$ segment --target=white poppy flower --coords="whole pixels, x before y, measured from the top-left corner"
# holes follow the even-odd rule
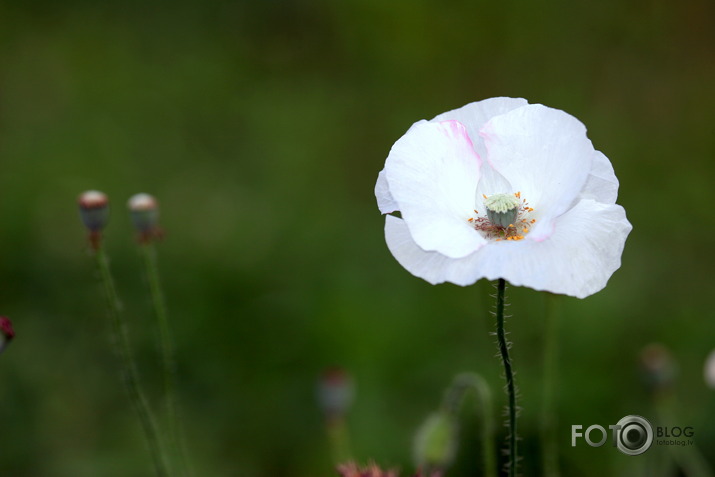
[[[433,284],[448,282],[466,286],[482,278],[493,280],[502,278],[515,285],[583,298],[601,290],[620,263],[626,237],[632,228],[622,207],[616,204],[618,181],[607,157],[594,149],[581,122],[562,111],[514,98],[491,98],[415,123],[394,145],[378,178],[375,190],[379,209],[384,215],[399,211],[401,217],[386,215],[385,235],[389,249],[401,265],[413,274]]]

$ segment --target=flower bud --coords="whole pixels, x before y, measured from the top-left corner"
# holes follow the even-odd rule
[[[109,219],[109,204],[107,196],[102,192],[93,190],[83,192],[78,198],[78,202],[81,220],[90,232],[97,233],[101,231],[106,225]]]
[[[669,350],[664,345],[657,343],[652,343],[643,348],[640,354],[640,362],[641,374],[646,385],[652,392],[664,391],[670,389],[674,383],[677,372],[677,366]]]
[[[715,350],[713,350],[708,356],[705,363],[704,372],[704,378],[707,385],[711,388],[715,389]]]
[[[352,403],[354,392],[353,382],[349,374],[344,370],[338,367],[334,367],[326,370],[322,375],[318,384],[318,401],[323,411],[328,419],[335,419],[344,416]]]
[[[154,197],[145,193],[139,193],[131,197],[128,202],[128,206],[132,222],[136,230],[143,234],[150,233],[157,228],[159,214],[158,207],[158,203]]]
[[[456,453],[457,441],[457,424],[452,415],[444,410],[440,410],[429,416],[419,429],[416,435],[414,445],[414,453],[417,465],[422,468],[442,470],[449,466],[453,460]]]
[[[15,335],[12,325],[11,321],[6,317],[0,316],[0,355],[14,337]]]

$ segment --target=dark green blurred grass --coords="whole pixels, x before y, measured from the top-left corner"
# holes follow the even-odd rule
[[[702,361],[715,344],[710,197],[713,173],[715,81],[713,4],[705,1],[579,2],[552,1],[523,5],[472,2],[274,1],[256,2],[61,2],[4,2],[0,10],[0,312],[13,318],[18,338],[0,359],[0,476],[149,475],[150,466],[138,428],[113,370],[102,305],[74,205],[77,193],[93,187],[106,191],[114,202],[107,243],[146,381],[158,393],[153,327],[123,202],[134,192],[148,191],[160,198],[167,238],[159,254],[179,353],[180,390],[195,475],[302,476],[331,474],[326,442],[314,398],[314,379],[324,367],[338,363],[354,373],[358,394],[350,419],[355,456],[410,469],[410,434],[438,402],[453,373],[471,369],[486,375],[501,400],[499,367],[490,335],[489,285],[432,287],[402,270],[386,249],[372,190],[390,146],[413,122],[479,99],[500,95],[519,96],[565,110],[585,122],[594,145],[610,158],[621,182],[620,198],[634,226],[619,269],[603,292],[585,300],[563,299],[559,439],[565,471],[575,475],[623,475],[634,461],[606,448],[570,447],[570,424],[614,423],[626,414],[654,415],[649,399],[636,376],[638,350],[654,340],[668,345],[679,362],[678,406],[681,423],[696,426],[696,442],[705,452],[715,449],[713,393],[702,384]],[[544,298],[530,290],[511,290],[513,350],[525,409],[522,421],[527,474],[538,475],[538,421]]]

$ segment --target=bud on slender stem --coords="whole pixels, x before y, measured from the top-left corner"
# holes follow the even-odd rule
[[[677,365],[669,349],[663,345],[658,343],[652,343],[643,348],[640,354],[640,370],[642,378],[649,391],[656,393],[662,393],[671,390],[674,384],[677,373]]]
[[[318,402],[324,414],[326,431],[331,448],[332,457],[335,463],[343,462],[350,458],[351,452],[350,448],[349,435],[346,418],[347,412],[353,400],[354,388],[352,379],[346,371],[338,367],[332,367],[324,371],[319,380],[317,390]]]
[[[456,453],[458,429],[456,421],[453,415],[446,410],[442,409],[430,415],[421,426],[416,435],[414,452],[417,465],[424,470],[427,475],[435,471],[441,474],[452,462]]]
[[[131,197],[128,202],[128,206],[132,222],[135,229],[138,233],[140,242],[145,243],[149,242],[153,239],[161,236],[161,232],[158,226],[159,210],[157,201],[152,195],[144,193],[139,193]]]
[[[92,249],[96,251],[99,247],[101,239],[101,232],[107,224],[109,219],[109,202],[107,196],[102,192],[94,190],[82,192],[78,199],[80,217],[89,233],[89,241]]]
[[[334,367],[326,370],[322,375],[318,384],[318,395],[319,403],[326,416],[326,418],[330,420],[343,417],[352,403],[354,390],[352,380],[347,372],[340,368]]]

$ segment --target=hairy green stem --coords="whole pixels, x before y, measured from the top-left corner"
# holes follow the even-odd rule
[[[516,395],[512,366],[509,354],[510,343],[507,342],[504,324],[505,293],[506,285],[505,280],[500,278],[497,283],[496,308],[496,321],[498,345],[504,367],[506,385],[506,389],[508,397],[508,427],[509,431],[508,440],[508,466],[507,468],[509,477],[515,477],[517,468],[517,425],[516,420],[517,416]]]
[[[95,249],[95,254],[102,284],[107,302],[107,308],[110,319],[113,340],[120,367],[122,381],[135,411],[140,421],[153,461],[157,477],[165,477],[169,475],[165,458],[160,441],[156,423],[146,398],[140,387],[136,366],[133,360],[127,326],[121,315],[120,302],[109,267],[108,258],[101,245]]]
[[[168,433],[172,454],[178,461],[178,469],[174,469],[184,476],[186,467],[181,436],[181,429],[178,408],[175,395],[176,365],[173,343],[168,318],[167,309],[161,285],[155,246],[150,240],[140,245],[141,252],[144,264],[154,312],[158,324],[160,339],[160,350],[162,365],[162,372],[164,380],[164,397],[169,429]]]

